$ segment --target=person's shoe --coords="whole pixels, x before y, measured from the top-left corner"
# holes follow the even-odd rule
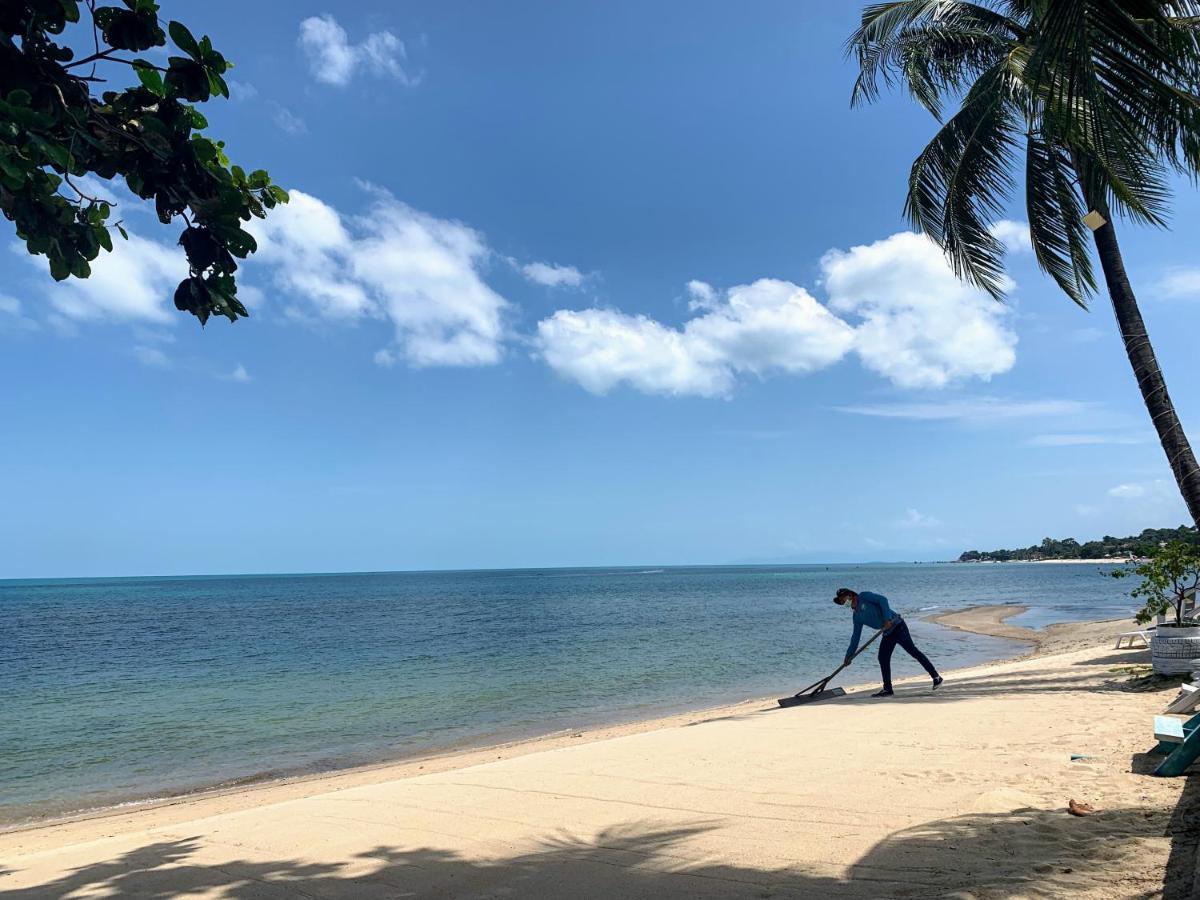
[[[884,689],[871,695],[871,696],[875,698],[888,697],[894,696],[894,691],[890,689]]]
[[[932,689],[935,690],[942,684],[944,680],[942,676],[938,675],[933,680]]]

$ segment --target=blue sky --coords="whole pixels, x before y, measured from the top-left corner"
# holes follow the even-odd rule
[[[965,550],[1178,525],[1187,519],[1137,393],[1104,296],[1085,314],[1054,289],[1022,247],[1019,206],[1004,225],[1014,289],[1002,308],[956,284],[928,242],[908,234],[901,212],[906,171],[935,124],[903,96],[851,111],[852,68],[841,53],[857,4],[729,3],[185,3],[166,0],[164,14],[183,18],[235,61],[234,97],[204,110],[237,163],[269,169],[295,200],[258,232],[264,250],[241,273],[252,318],[203,328],[169,306],[179,264],[175,233],[129,202],[119,208],[135,239],[98,266],[93,282],[58,285],[18,248],[0,255],[0,467],[0,577],[738,562],[945,559]],[[1122,227],[1127,262],[1184,425],[1200,434],[1196,337],[1200,323],[1200,267],[1195,254],[1200,193],[1181,182],[1172,232]]]

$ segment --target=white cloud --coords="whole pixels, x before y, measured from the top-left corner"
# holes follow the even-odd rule
[[[1140,444],[1148,442],[1149,438],[1144,436],[1125,434],[1069,433],[1043,434],[1034,436],[1026,442],[1028,446],[1043,447],[1067,447],[1097,445],[1129,445]]]
[[[547,287],[579,287],[583,282],[585,277],[579,270],[572,266],[550,264],[542,262],[534,262],[522,266],[521,271],[528,280]]]
[[[274,210],[267,220],[254,220],[247,225],[260,246],[239,274],[242,295],[256,307],[262,304],[262,290],[247,283],[246,269],[256,267],[286,295],[279,305],[298,317],[350,321],[370,319],[391,323],[395,342],[378,359],[418,366],[467,366],[493,364],[501,359],[508,302],[484,282],[482,272],[492,254],[482,236],[464,224],[423,214],[375,188],[369,210],[362,217],[343,217],[336,209],[301,191],[291,191],[291,202]],[[131,234],[128,242],[117,240],[113,252],[102,254],[93,264],[92,276],[47,286],[46,295],[54,311],[46,320],[62,333],[72,333],[77,322],[107,320],[154,326],[175,322],[172,297],[178,282],[188,275],[183,251]],[[44,270],[44,260],[28,256],[22,245],[13,245],[13,250]],[[137,350],[138,359],[150,365],[159,363],[157,355]],[[150,349],[154,341],[141,334],[138,345]]]
[[[405,44],[390,31],[372,32],[360,43],[352,44],[345,30],[331,14],[309,17],[301,22],[298,43],[307,56],[312,74],[319,82],[339,86],[346,86],[360,70],[374,75],[391,77],[410,87],[419,83],[421,76],[410,76],[404,67],[407,54]]]
[[[1109,496],[1121,499],[1134,499],[1144,497],[1146,493],[1146,489],[1144,485],[1133,483],[1126,483],[1112,488],[1107,492]]]
[[[169,331],[162,330],[156,327],[137,326],[132,329],[133,335],[136,340],[141,343],[150,345],[158,343],[163,343],[172,344],[176,342],[176,338],[174,334]]]
[[[542,358],[561,374],[600,394],[623,382],[645,392],[679,395],[722,396],[729,394],[740,374],[804,373],[833,364],[853,348],[865,366],[904,388],[940,387],[969,378],[988,379],[1013,367],[1017,337],[1006,325],[1008,309],[957,279],[939,248],[924,237],[906,231],[867,246],[829,252],[821,260],[823,283],[831,300],[827,308],[794,283],[766,278],[722,292],[702,280],[688,282],[689,311],[696,314],[677,329],[647,317],[606,310],[560,311],[539,323],[536,345]]]
[[[1193,299],[1200,298],[1200,268],[1179,267],[1170,270],[1160,279],[1157,285],[1157,291],[1168,298],[1177,299]]]
[[[989,230],[992,236],[1001,242],[1007,251],[1013,253],[1032,253],[1032,246],[1029,222],[1009,220],[1000,220],[993,224]]]
[[[535,344],[540,357],[558,373],[578,382],[590,392],[602,394],[623,383],[647,393],[716,397],[730,394],[740,374],[803,373],[828,366],[844,356],[853,342],[853,330],[794,283],[763,278],[751,284],[734,287],[708,313],[688,320],[680,330],[648,318],[599,309],[576,311],[561,310],[539,323]]]
[[[78,322],[105,319],[145,323],[167,323],[175,313],[172,300],[176,286],[188,274],[186,260],[181,249],[142,238],[131,232],[128,241],[116,238],[113,252],[102,252],[91,264],[92,274],[86,279],[71,278],[47,287],[46,296],[53,307],[64,319]],[[31,263],[44,271],[46,264],[44,257],[28,256],[20,246],[20,251]]]
[[[712,285],[700,280],[692,280],[687,283],[687,288],[690,299],[688,305],[689,311],[712,310],[717,308],[720,302],[718,294]]]
[[[942,523],[936,518],[930,515],[924,514],[913,508],[909,508],[903,517],[898,521],[897,525],[902,528],[909,529],[928,529],[940,527]]]
[[[367,215],[345,219],[335,209],[302,191],[292,191],[290,204],[276,209],[265,221],[256,220],[249,226],[260,243],[254,262],[271,266],[275,284],[295,295],[299,302],[324,318],[348,320],[375,318],[391,321],[395,331],[395,350],[388,349],[377,361],[402,359],[414,366],[494,364],[500,360],[508,302],[484,283],[481,271],[491,254],[481,235],[461,222],[439,219],[414,209],[377,190]]]
[[[263,307],[266,302],[266,298],[261,289],[255,285],[248,282],[246,277],[242,276],[238,278],[237,290],[239,299],[252,314]]]
[[[231,99],[235,101],[247,101],[252,100],[258,96],[258,90],[253,84],[232,79],[227,79],[227,84],[230,90]]]
[[[1028,418],[1069,416],[1088,412],[1092,406],[1079,401],[1053,400],[1014,401],[994,397],[983,396],[946,401],[879,404],[870,404],[837,408],[842,412],[859,415],[926,421],[946,421],[953,420],[977,423]]]
[[[0,330],[29,331],[36,330],[40,327],[37,322],[23,314],[21,301],[11,295],[0,293]]]
[[[1148,526],[1161,527],[1165,524],[1189,521],[1186,506],[1173,479],[1153,478],[1146,480],[1120,484],[1108,490],[1107,495],[1110,500],[1101,507],[1110,528],[1118,534],[1136,532]]]
[[[681,395],[720,396],[728,393],[732,386],[732,373],[717,359],[699,359],[681,333],[643,316],[629,316],[618,312],[592,309],[580,311],[561,310],[538,323],[536,345],[542,359],[558,373],[574,380],[593,393],[603,394],[624,381],[642,392]]]
[[[141,345],[136,345],[133,349],[133,353],[136,359],[141,363],[146,366],[154,368],[169,368],[171,364],[170,360],[164,351],[158,348]]]
[[[286,133],[293,136],[300,136],[308,133],[308,127],[304,120],[283,106],[276,105],[273,117],[275,124]]]
[[[251,377],[243,364],[239,363],[228,376],[229,380],[241,383],[247,383],[251,381]]]
[[[58,313],[52,312],[47,315],[45,319],[46,323],[59,335],[63,337],[70,338],[79,336],[79,327],[74,321],[70,320]]]
[[[855,349],[865,366],[904,388],[942,387],[954,381],[975,378],[986,379],[1009,370],[1015,363],[1016,334],[1005,325],[1009,309],[956,277],[940,249],[931,240],[908,231],[868,245],[830,252],[820,261],[832,309],[863,319],[856,331]]]

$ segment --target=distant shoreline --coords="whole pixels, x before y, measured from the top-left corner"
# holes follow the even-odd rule
[[[1130,564],[1137,561],[1132,558],[1086,558],[1084,559],[1055,559],[1021,560],[955,560],[955,564],[1032,564],[1036,565],[1053,564]]]

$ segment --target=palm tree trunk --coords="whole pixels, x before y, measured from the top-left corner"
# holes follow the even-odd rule
[[[1094,239],[1112,303],[1127,353],[1146,407],[1149,412],[1172,471],[1194,523],[1200,527],[1200,468],[1177,416],[1128,278],[1113,224],[1109,221],[1094,232]]]

